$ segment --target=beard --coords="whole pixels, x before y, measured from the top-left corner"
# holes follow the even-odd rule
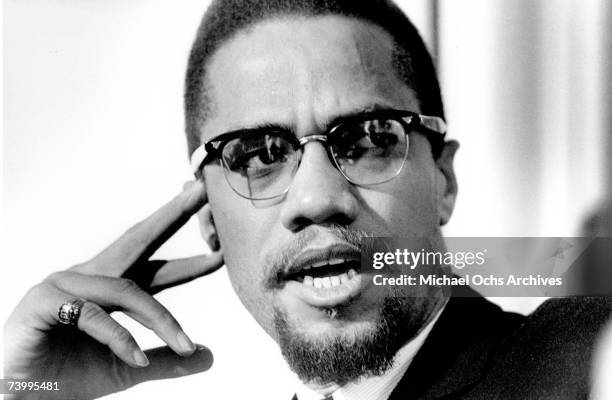
[[[331,383],[342,385],[363,377],[383,375],[392,365],[397,351],[405,344],[419,333],[442,302],[439,291],[419,293],[403,293],[396,286],[387,291],[376,290],[369,294],[361,293],[370,298],[365,301],[368,309],[373,308],[367,320],[361,320],[361,315],[356,309],[354,302],[328,309],[328,315],[339,328],[330,327],[323,332],[313,332],[304,327],[279,305],[273,307],[273,333],[288,364],[303,382],[324,385]],[[266,259],[268,267],[265,275],[264,286],[265,290],[274,290],[282,287],[282,280],[279,276],[295,255],[299,253],[321,234],[321,229],[305,229],[295,236],[292,242],[281,247]],[[325,233],[333,235],[342,241],[359,248],[363,254],[372,254],[378,248],[368,248],[369,244],[361,240],[366,237],[373,237],[376,233],[334,224],[330,224],[324,228]],[[356,329],[351,329],[352,324],[356,325]],[[347,327],[342,327],[344,321]]]
[[[383,375],[392,365],[397,351],[409,340],[416,336],[431,314],[431,308],[421,302],[428,302],[426,298],[387,297],[379,305],[378,319],[372,323],[373,327],[364,332],[310,334],[300,331],[283,311],[276,309],[274,319],[278,341],[283,355],[290,367],[302,381],[322,385],[333,383],[342,385],[362,377]],[[332,311],[342,319],[342,309]]]

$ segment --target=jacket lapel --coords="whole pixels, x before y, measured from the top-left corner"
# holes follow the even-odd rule
[[[468,392],[484,377],[490,360],[495,354],[503,336],[524,321],[525,317],[517,314],[503,312],[500,308],[487,300],[471,289],[465,289],[455,294],[449,301],[422,347],[413,360],[410,366],[388,400],[425,399],[438,399],[446,396],[456,398]],[[292,400],[298,400],[295,394]]]
[[[452,297],[421,349],[416,355],[404,376],[390,397],[390,400],[411,399],[433,399],[451,395],[455,398],[468,391],[480,381],[485,373],[488,362],[495,351],[501,336],[514,326],[518,325],[525,318],[516,314],[506,313],[470,289],[468,294],[474,297]]]

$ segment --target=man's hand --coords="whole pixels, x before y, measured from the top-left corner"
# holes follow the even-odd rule
[[[56,396],[63,399],[87,399],[122,390],[144,381],[177,377],[207,370],[212,363],[212,355],[206,347],[194,345],[168,310],[151,296],[155,293],[210,273],[222,266],[223,257],[220,251],[209,255],[166,261],[150,261],[149,257],[208,201],[203,182],[198,181],[187,186],[184,191],[149,217],[136,225],[93,259],[64,271],[54,273],[27,292],[5,324],[4,377],[43,381],[58,381],[61,389]],[[108,314],[113,311],[121,311],[156,333],[168,346],[142,352],[130,333]],[[59,324],[58,312],[60,305],[74,298],[86,299],[76,327]],[[39,395],[47,399],[52,393],[47,392]]]

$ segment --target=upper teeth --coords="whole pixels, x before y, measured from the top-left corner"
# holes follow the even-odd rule
[[[339,286],[347,283],[357,275],[354,269],[350,269],[347,274],[346,272],[336,276],[326,277],[321,278],[319,277],[314,278],[308,275],[305,276],[303,281],[304,285],[313,286],[316,288],[329,288]]]
[[[324,267],[322,266],[331,265],[335,265],[340,264],[346,262],[346,260],[341,258],[334,258],[332,259],[326,260],[313,263],[312,265],[306,265],[304,269],[315,268]]]

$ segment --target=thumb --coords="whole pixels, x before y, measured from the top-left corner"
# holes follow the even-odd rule
[[[142,368],[133,368],[125,365],[125,382],[126,386],[132,386],[147,381],[176,378],[206,371],[213,365],[213,356],[211,351],[206,347],[198,344],[194,353],[190,356],[184,357],[177,354],[167,346],[156,348],[145,351],[150,362],[149,366]]]

